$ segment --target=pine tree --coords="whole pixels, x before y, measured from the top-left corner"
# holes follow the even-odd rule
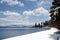
[[[60,30],[60,0],[53,0],[52,5],[50,9],[50,15],[51,19],[49,25],[49,26],[54,27],[55,27]]]

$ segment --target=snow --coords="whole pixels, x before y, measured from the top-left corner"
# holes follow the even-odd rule
[[[54,15],[58,14],[58,10],[60,7],[56,7],[55,10]]]
[[[60,7],[56,7],[55,10],[58,10]]]
[[[55,33],[53,32],[59,31],[55,28],[50,28],[52,29],[47,30],[34,33],[24,35],[20,36],[12,37],[13,38],[2,39],[5,40],[54,40],[54,37],[53,39],[54,35],[53,37],[51,36]]]

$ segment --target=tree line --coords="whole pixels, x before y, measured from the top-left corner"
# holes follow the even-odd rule
[[[49,27],[54,27],[60,30],[60,0],[53,0],[52,5],[50,9],[50,14],[51,20],[49,22]]]

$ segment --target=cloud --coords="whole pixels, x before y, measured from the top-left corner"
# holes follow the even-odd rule
[[[53,0],[43,0],[38,2],[35,4],[39,7],[42,6],[43,7],[47,7],[47,5],[51,5],[51,1]]]
[[[47,15],[45,16],[49,15],[49,14],[48,10],[47,10],[42,7],[35,9],[31,11],[24,11],[23,14],[26,15],[31,15],[38,16],[42,16]]]
[[[24,10],[23,15],[28,15],[26,16],[33,15],[34,15],[34,12],[32,11],[25,11]]]
[[[27,17],[20,14],[20,13],[9,11],[5,11],[4,10],[3,15],[8,16],[4,18],[0,18],[0,23],[1,21],[0,26],[13,25],[33,25],[34,23],[30,21],[26,18]]]
[[[42,22],[43,22],[47,20],[50,20],[50,16],[48,15],[51,13],[47,12],[49,11],[42,7],[39,8],[37,8],[33,10],[29,11],[25,11],[24,10],[23,15],[27,16],[29,20],[32,20],[35,22],[39,22],[37,23]],[[29,19],[29,18],[30,18],[31,19]]]
[[[4,15],[13,16],[20,16],[20,14],[16,12],[8,11],[4,12]]]
[[[39,8],[38,8],[34,10],[33,10],[35,14],[35,15],[40,16],[42,16],[47,15],[45,16],[49,15],[48,9],[47,11],[45,8],[41,7]]]
[[[1,22],[0,25],[0,26],[4,26],[15,25],[33,25],[34,23],[27,20],[16,20],[17,18],[15,20],[13,19],[8,19],[7,21],[7,18],[1,18],[0,21],[3,20],[2,24]],[[6,19],[6,20],[5,21],[5,19]]]
[[[38,6],[39,4],[42,5],[46,2],[42,1],[39,3],[38,2]]]
[[[29,1],[34,2],[38,0],[27,0],[25,1]]]
[[[46,20],[49,20],[50,16],[49,18],[49,14],[48,10],[44,9],[46,8],[40,7],[40,8],[36,8],[36,9],[30,11],[26,11],[26,10],[22,13],[24,14],[21,14],[17,12],[10,11],[6,11],[2,12],[4,16],[5,16],[7,17],[0,18],[0,25],[4,26],[9,25],[32,25],[36,22],[39,22],[37,23],[42,22]]]
[[[21,2],[17,0],[0,0],[0,3],[6,2],[7,4],[11,6],[18,5],[21,7],[24,6],[24,3]]]

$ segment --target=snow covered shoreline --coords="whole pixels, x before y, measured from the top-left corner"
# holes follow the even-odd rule
[[[28,34],[20,36],[12,37],[13,38],[2,39],[5,40],[56,40],[54,38],[56,37],[51,35],[54,35],[54,32],[59,31],[57,29],[53,28],[51,28],[51,29],[39,32]]]

